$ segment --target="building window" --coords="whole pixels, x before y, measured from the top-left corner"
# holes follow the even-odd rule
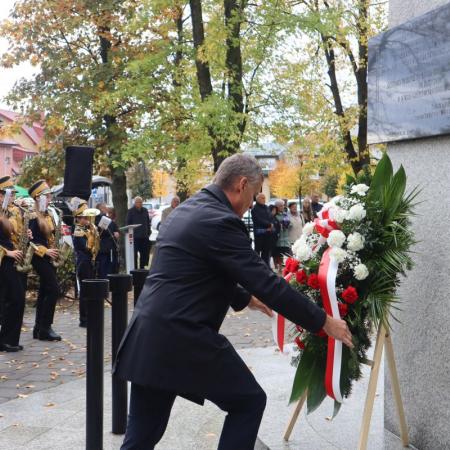
[[[5,157],[5,161],[4,159],[6,165],[10,165],[11,162],[10,157]]]

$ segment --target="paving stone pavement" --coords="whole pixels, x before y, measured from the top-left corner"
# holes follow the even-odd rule
[[[31,303],[27,304],[20,342],[24,347],[23,351],[15,353],[0,353],[0,404],[16,398],[25,398],[32,393],[38,392],[85,376],[86,350],[86,329],[78,327],[78,302],[65,299],[57,307],[53,328],[63,337],[62,342],[51,342],[35,340],[32,337],[35,310]],[[240,312],[234,312],[231,308],[227,315],[221,330],[237,348],[245,348],[264,347],[272,345],[271,328],[270,319],[259,312],[246,309]],[[111,309],[109,304],[105,302],[105,338],[104,342],[105,368],[111,363]],[[129,317],[131,317],[133,302],[130,294],[129,305]]]

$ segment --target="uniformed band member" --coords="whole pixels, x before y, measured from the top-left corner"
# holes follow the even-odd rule
[[[87,308],[85,296],[83,290],[82,281],[86,279],[92,279],[96,277],[95,268],[95,260],[99,250],[99,244],[100,240],[97,228],[91,221],[92,213],[92,209],[88,211],[91,213],[88,217],[87,214],[88,206],[85,200],[78,199],[78,207],[72,211],[76,221],[73,236],[73,243],[76,256],[76,263],[77,279],[80,287],[79,306],[79,327],[87,327]]]
[[[60,292],[55,268],[52,262],[57,259],[59,254],[55,240],[55,232],[56,226],[55,221],[52,215],[48,210],[49,203],[51,199],[51,193],[50,188],[44,180],[38,180],[29,190],[29,195],[35,200],[35,209],[36,213],[29,222],[29,227],[32,234],[31,245],[33,245],[34,251],[32,262],[33,267],[40,279],[40,287],[37,302],[35,324],[33,331],[33,336],[35,339],[51,341],[58,341],[62,339],[52,328],[53,319],[57,300],[60,296]]]
[[[2,324],[0,332],[0,351],[12,352],[16,352],[23,349],[19,342],[25,303],[25,292],[20,275],[16,269],[15,264],[21,261],[23,257],[22,252],[17,248],[17,244],[19,237],[17,233],[21,226],[20,213],[15,210],[10,204],[5,211],[0,214],[0,283],[2,288],[3,314]],[[2,206],[7,189],[14,189],[13,184],[9,177],[2,177],[0,180],[0,209]]]

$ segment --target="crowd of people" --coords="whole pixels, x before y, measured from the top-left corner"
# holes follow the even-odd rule
[[[256,196],[256,200],[251,212],[253,224],[254,244],[255,250],[258,254],[266,263],[270,268],[272,263],[274,268],[279,272],[281,272],[283,261],[283,257],[292,255],[291,248],[294,242],[300,238],[304,224],[311,221],[317,217],[317,213],[321,210],[320,195],[314,194],[310,197],[305,197],[302,202],[301,212],[298,209],[298,202],[279,199],[272,204],[267,205],[265,196],[262,192]]]
[[[51,188],[44,180],[37,181],[28,190],[31,202],[16,200],[14,186],[10,176],[0,178],[0,313],[1,320],[0,339],[0,351],[15,352],[23,349],[19,342],[24,312],[28,273],[32,268],[39,279],[33,338],[45,341],[61,341],[61,336],[53,330],[53,326],[56,304],[61,295],[57,269],[65,264],[66,260],[73,257],[75,261],[77,286],[79,290],[79,326],[87,327],[86,299],[82,288],[82,280],[89,278],[106,278],[107,274],[117,272],[119,268],[118,240],[119,231],[114,219],[114,210],[103,203],[97,205],[98,209],[89,208],[86,201],[75,197],[71,199],[70,204],[74,220],[72,231],[74,251],[65,243],[61,233],[63,221],[62,212],[51,205]]]

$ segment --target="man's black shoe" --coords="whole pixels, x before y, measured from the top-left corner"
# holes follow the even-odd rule
[[[9,352],[17,352],[21,350],[23,350],[23,346],[19,345],[14,345],[4,344],[0,344],[0,351]]]
[[[41,329],[38,333],[38,338],[39,340],[50,341],[61,341],[61,336],[54,332],[55,331],[51,328],[50,328],[46,330]]]

